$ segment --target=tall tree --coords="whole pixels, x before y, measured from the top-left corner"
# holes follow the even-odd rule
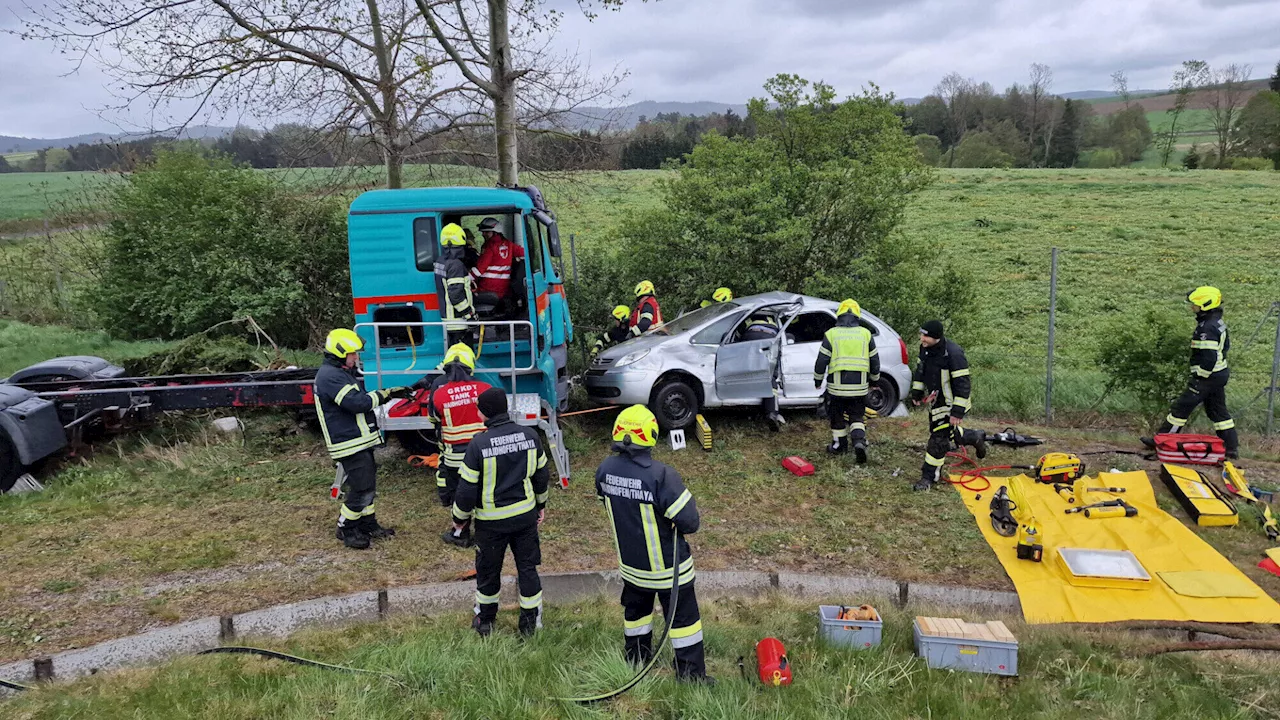
[[[559,56],[548,49],[547,38],[557,29],[561,11],[546,8],[546,0],[413,0],[454,69],[485,96],[493,114],[494,150],[501,185],[515,185],[518,181],[518,132],[522,127],[537,131],[554,131],[557,123],[579,106],[606,96],[623,80],[617,70],[600,78],[589,78],[575,55]],[[578,0],[579,7],[591,19],[596,7],[618,10],[625,0]]]
[[[1117,70],[1111,74],[1112,88],[1116,95],[1122,98],[1126,109],[1131,105],[1131,95],[1127,75],[1123,70]]]
[[[1206,90],[1204,103],[1211,113],[1217,140],[1217,159],[1219,168],[1224,166],[1232,149],[1232,143],[1236,122],[1239,112],[1243,107],[1248,93],[1245,86],[1253,69],[1249,64],[1232,64],[1221,67],[1211,74],[1211,86]]]
[[[465,83],[440,82],[441,70],[447,63],[410,0],[119,0],[54,0],[25,19],[24,37],[50,39],[72,53],[95,58],[117,84],[122,109],[144,102],[154,114],[181,128],[206,111],[244,110],[261,118],[302,117],[322,132],[348,133],[372,141],[382,153],[388,187],[401,187],[403,162],[415,156],[411,149],[428,138],[462,128],[487,126],[474,88]]]
[[[947,109],[948,124],[952,142],[948,162],[949,167],[954,164],[956,147],[963,140],[968,128],[968,116],[971,108],[973,91],[976,84],[972,79],[965,78],[955,71],[945,75],[935,88],[933,94],[942,100]]]
[[[1174,105],[1166,111],[1170,125],[1159,133],[1158,146],[1161,155],[1162,167],[1167,167],[1176,143],[1178,132],[1177,125],[1182,114],[1187,109],[1196,90],[1208,82],[1210,68],[1206,62],[1197,60],[1189,60],[1183,62],[1179,70],[1175,71],[1170,90],[1175,96]]]
[[[1045,100],[1053,81],[1053,71],[1047,64],[1033,63],[1030,68],[1029,81],[1027,90],[1030,113],[1029,127],[1027,144],[1032,148],[1036,148],[1036,135],[1038,127],[1040,109]]]

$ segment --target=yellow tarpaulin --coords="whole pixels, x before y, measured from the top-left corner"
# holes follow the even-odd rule
[[[1067,515],[1063,512],[1069,505],[1048,485],[1034,482],[1024,476],[1022,486],[1033,509],[1044,544],[1044,561],[1040,563],[1016,559],[1016,538],[999,536],[991,526],[989,501],[1002,484],[1001,479],[992,477],[992,487],[975,500],[975,493],[956,486],[982,532],[1017,589],[1027,623],[1104,622],[1135,620],[1186,620],[1208,622],[1280,623],[1280,605],[1194,532],[1159,508],[1145,471],[1104,474],[1089,486],[1116,486],[1128,489],[1120,497],[1139,510],[1135,518],[1089,519],[1078,513]],[[1146,589],[1125,589],[1078,587],[1071,585],[1055,556],[1057,547],[1071,547],[1131,551],[1153,578]],[[1258,589],[1256,598],[1206,598],[1178,595],[1159,578],[1158,572],[1197,571],[1217,573],[1235,578],[1238,584]],[[1116,498],[1096,492],[1097,500]]]

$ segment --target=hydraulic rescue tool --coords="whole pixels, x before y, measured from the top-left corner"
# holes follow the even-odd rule
[[[1036,437],[1018,434],[1011,426],[998,433],[988,435],[986,439],[988,443],[1003,445],[1011,447],[1022,447],[1039,445],[1043,444],[1043,440]]]
[[[1116,517],[1135,517],[1138,513],[1137,508],[1130,505],[1123,500],[1119,498],[1066,509],[1063,514],[1083,513],[1087,518],[1098,519]]]
[[[1017,537],[1016,553],[1018,559],[1040,562],[1043,557],[1043,541],[1033,514],[1024,494],[1018,477],[1008,478],[1007,485],[1000,488],[990,502],[990,516],[993,529],[1003,537]]]
[[[1052,452],[1042,456],[1035,467],[1036,478],[1038,482],[1049,484],[1071,483],[1084,476],[1086,466],[1079,456],[1071,453]]]
[[[1231,461],[1224,461],[1222,475],[1224,483],[1228,490],[1260,510],[1262,527],[1265,534],[1273,542],[1280,538],[1280,524],[1274,516],[1269,505],[1256,496],[1246,481],[1242,472]]]
[[[1094,492],[1103,492],[1113,494],[1125,493],[1126,489],[1119,487],[1085,487],[1088,478],[1081,478],[1070,484],[1062,483],[1054,483],[1053,487],[1056,493],[1070,504],[1087,505],[1087,493]]]

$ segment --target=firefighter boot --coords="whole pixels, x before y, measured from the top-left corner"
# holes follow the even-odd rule
[[[359,522],[360,529],[373,540],[382,540],[393,536],[397,533],[394,528],[381,526],[376,519],[376,514],[371,514],[361,518]]]
[[[652,643],[652,632],[639,636],[629,636],[625,638],[624,655],[625,660],[634,666],[644,666],[653,658]]]
[[[862,439],[859,439],[853,442],[853,448],[857,464],[866,464],[868,459],[867,454],[867,446],[866,441]]]
[[[1226,459],[1238,459],[1239,455],[1238,448],[1238,435],[1235,428],[1231,428],[1224,430],[1219,430],[1216,434],[1224,441]]]
[[[844,454],[848,452],[849,448],[848,437],[842,437],[837,439],[833,439],[832,443],[827,448],[827,453],[835,455]]]
[[[468,526],[459,531],[451,527],[445,530],[441,535],[441,539],[447,544],[456,546],[462,548],[468,548],[473,546],[473,542],[469,526]]]
[[[978,459],[984,459],[987,454],[986,433],[982,430],[977,430],[973,431],[967,431],[966,435],[972,434],[972,443]],[[970,438],[966,438],[968,441]]]
[[[521,636],[527,638],[533,636],[538,629],[542,627],[541,616],[541,608],[525,609],[521,608],[518,622],[518,630]]]
[[[356,549],[369,549],[371,540],[369,536],[355,523],[344,525],[338,525],[336,535],[337,539],[341,540],[347,548]]]
[[[472,627],[480,637],[485,638],[489,637],[493,630],[494,623],[491,621],[483,621],[478,614],[473,619]]]

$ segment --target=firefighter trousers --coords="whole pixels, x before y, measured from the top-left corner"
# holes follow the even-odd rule
[[[976,446],[980,437],[979,431],[966,430],[960,425],[952,426],[950,422],[951,407],[947,405],[935,406],[930,409],[930,435],[927,443],[925,456],[921,471],[922,480],[929,483],[936,483],[940,478],[947,452],[951,450],[952,444],[956,446]]]
[[[700,678],[706,676],[705,657],[702,629],[694,580],[680,586],[674,618],[671,612],[671,591],[644,589],[625,581],[620,600],[624,610],[624,655],[630,663],[645,664],[652,658],[653,611],[655,595],[662,604],[665,622],[671,627],[669,637],[675,654],[674,667],[678,678]]]
[[[340,511],[338,526],[343,527],[356,523],[363,517],[373,515],[375,511],[374,502],[376,495],[376,465],[373,448],[339,459],[338,464],[342,469],[347,490]]]
[[[541,626],[542,588],[537,568],[541,562],[540,543],[535,515],[531,513],[528,525],[509,529],[496,529],[490,521],[477,521],[473,522],[476,557],[476,613],[481,623],[493,623],[498,613],[502,569],[506,552],[510,547],[516,567],[519,592],[520,613],[519,626],[522,631],[528,631]]]
[[[443,507],[449,508],[453,505],[454,499],[460,480],[459,467],[448,465],[441,459],[436,472],[438,497]]]
[[[838,443],[843,443],[847,438],[853,442],[865,441],[865,421],[866,395],[852,397],[846,396],[839,396],[828,393],[827,398],[827,412],[833,439]]]
[[[1234,453],[1238,451],[1238,439],[1235,423],[1227,409],[1225,390],[1228,378],[1227,371],[1222,371],[1210,377],[1188,385],[1182,394],[1172,402],[1170,411],[1159,431],[1161,433],[1182,432],[1193,411],[1202,404],[1215,432],[1223,440],[1226,451]]]

